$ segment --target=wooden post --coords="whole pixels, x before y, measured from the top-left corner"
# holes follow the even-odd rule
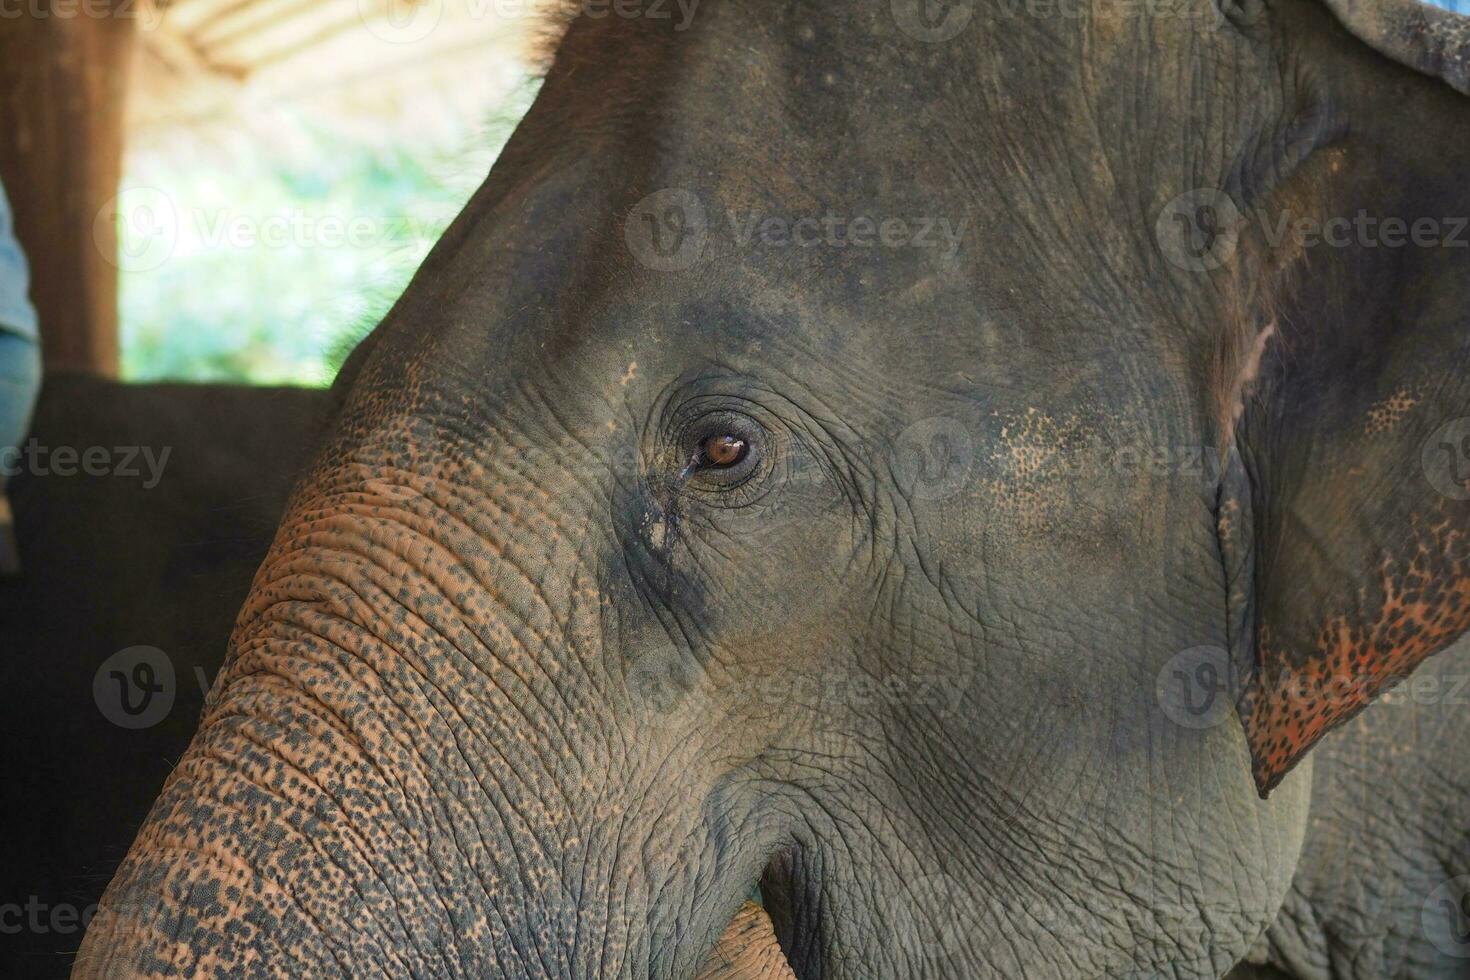
[[[68,368],[115,376],[118,368],[116,234],[112,223],[96,219],[117,193],[122,169],[125,97],[138,16],[148,7],[133,0],[26,0],[0,6],[0,174],[14,210],[17,236],[29,257],[32,277],[31,296],[39,315],[47,369]]]

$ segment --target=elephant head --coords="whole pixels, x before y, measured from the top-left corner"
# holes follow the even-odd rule
[[[1313,743],[1470,624],[1468,292],[1469,120],[1464,29],[1426,9],[1298,0],[1132,3],[706,0],[686,22],[648,4],[572,16],[537,99],[488,178],[338,381],[342,407],[258,574],[198,730],[108,891],[79,956],[76,977],[281,976],[689,978],[757,886],[796,977],[1219,977],[1244,955],[1282,905],[1305,834]]]

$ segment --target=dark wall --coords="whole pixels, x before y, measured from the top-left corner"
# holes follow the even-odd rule
[[[310,450],[329,398],[323,391],[180,385],[128,386],[91,377],[49,377],[33,428],[34,445],[9,485],[25,567],[20,580],[0,583],[0,830],[0,977],[65,977],[81,938],[81,918],[99,896],[166,776],[192,736],[206,686],[216,675],[233,621],[276,526],[295,474]],[[166,462],[155,487],[144,449]],[[81,472],[89,449],[92,474]]]

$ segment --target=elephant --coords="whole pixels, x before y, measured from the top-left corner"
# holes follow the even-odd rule
[[[1470,212],[1470,31],[1456,15],[1400,0],[1199,0],[1030,4],[1017,0],[706,0],[682,28],[651,4],[580,4],[563,13],[540,91],[488,176],[335,383],[333,416],[254,578],[194,735],[104,895],[76,958],[73,977],[298,977],[691,978],[758,897],[790,975],[801,979],[984,978],[1450,977],[1466,975],[1468,716],[1455,707],[1470,654],[1450,649],[1470,625],[1470,373],[1465,218]]]
[[[0,843],[0,976],[35,979],[66,977],[89,915],[175,762],[189,745],[207,686],[219,672],[233,621],[284,510],[287,493],[329,411],[327,391],[206,384],[126,384],[82,374],[52,373],[45,382],[24,463],[0,458],[15,474],[9,485],[25,562],[20,577],[0,580],[0,648],[5,660],[6,699],[0,729],[7,750],[0,768],[7,803]],[[110,675],[130,649],[145,658],[163,692],[138,716],[128,716]],[[55,451],[64,447],[75,455],[57,462]],[[141,707],[136,688],[122,693]]]

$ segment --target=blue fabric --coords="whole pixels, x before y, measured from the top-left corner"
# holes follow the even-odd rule
[[[37,317],[28,297],[28,266],[23,252],[14,237],[9,203],[0,185],[0,450],[21,444],[29,430],[32,413],[40,385],[41,371]],[[0,489],[4,489],[4,474],[0,472]]]
[[[28,298],[29,272],[25,256],[14,236],[11,208],[2,184],[0,186],[0,330],[34,339],[38,336],[37,315]]]
[[[6,447],[21,446],[30,426],[31,416],[41,377],[41,362],[38,344],[30,338],[7,332],[0,332],[0,454]],[[0,487],[4,482],[4,475],[0,473]]]

